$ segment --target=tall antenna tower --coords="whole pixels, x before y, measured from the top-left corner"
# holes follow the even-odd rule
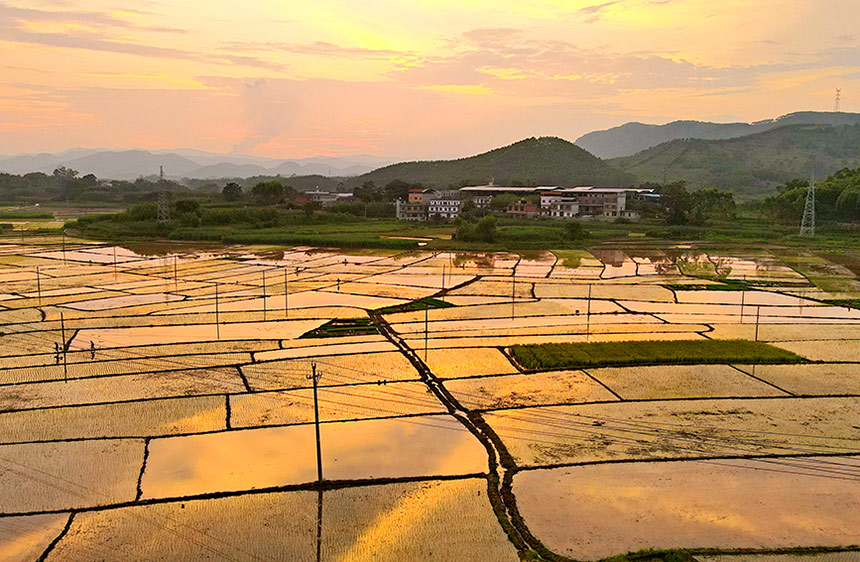
[[[163,166],[160,166],[158,199],[157,216],[157,223],[168,223],[170,220],[170,194],[166,188],[166,184],[164,180]]]
[[[840,113],[841,92],[841,88],[837,88],[836,90],[834,111],[838,113],[839,111]]]
[[[814,171],[809,184],[800,231],[800,235],[814,236],[815,232],[815,184]]]

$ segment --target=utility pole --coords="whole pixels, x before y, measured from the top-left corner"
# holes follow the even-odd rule
[[[174,268],[174,290],[177,291],[178,289],[178,269],[177,262],[178,260],[177,255],[174,254],[174,264],[173,262]]]
[[[759,340],[759,327],[760,311],[760,307],[758,304],[756,307],[756,314],[755,335],[755,341],[758,342]]]
[[[590,316],[591,302],[592,284],[588,284],[587,305],[587,317],[586,338],[586,342],[590,341],[589,340],[590,332]]]
[[[65,231],[63,231],[62,236],[62,250],[63,260],[64,266],[66,263],[66,244],[65,242],[66,238]]]
[[[323,373],[318,373],[316,365],[314,361],[311,365],[312,369],[312,374],[306,376],[307,379],[312,380],[313,384],[314,414],[316,445],[317,467],[318,481],[321,485],[323,479],[321,450],[320,429],[318,402],[318,383]]]
[[[116,250],[116,246],[113,246],[113,263],[114,275],[115,281],[117,278],[117,263]]]
[[[41,288],[40,277],[40,267],[36,266],[37,289],[39,305],[40,307],[42,304]]]
[[[425,305],[425,316],[424,323],[425,331],[424,344],[425,342],[424,351],[424,359],[426,364],[428,352],[428,330],[429,310],[429,306]]]
[[[215,302],[216,338],[220,341],[220,335],[219,312],[219,293],[218,284],[216,281],[215,286]]]
[[[516,288],[516,265],[512,272],[512,299],[511,316],[512,321],[515,316],[515,310]]]
[[[263,321],[266,321],[267,317],[266,293],[266,272],[263,268],[262,275],[262,280],[263,302]]]
[[[289,318],[290,314],[290,288],[289,281],[287,281],[287,266],[284,266],[284,318]]]
[[[740,320],[740,324],[744,324],[744,318],[745,296],[745,290],[741,290],[741,301]]]
[[[62,344],[63,360],[64,382],[67,382],[68,378],[67,367],[67,349],[65,333],[64,320],[64,316],[61,310],[61,330]]]

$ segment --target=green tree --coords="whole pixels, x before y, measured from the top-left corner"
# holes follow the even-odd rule
[[[284,188],[282,184],[276,180],[272,180],[258,183],[254,186],[251,191],[252,196],[254,197],[258,204],[265,205],[272,205],[280,203],[284,198]]]
[[[232,202],[237,201],[242,198],[242,187],[238,183],[234,182],[229,182],[223,187],[222,194],[225,199]]]

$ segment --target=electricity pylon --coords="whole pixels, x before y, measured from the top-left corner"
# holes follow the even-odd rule
[[[163,165],[160,169],[158,198],[157,215],[157,223],[168,223],[170,220],[170,193],[167,191],[163,171]]]
[[[815,185],[814,172],[809,184],[802,220],[800,231],[800,235],[814,236],[815,232]]]

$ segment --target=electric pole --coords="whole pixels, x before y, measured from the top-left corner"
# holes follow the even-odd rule
[[[64,320],[64,316],[61,310],[61,330],[62,344],[63,360],[64,382],[67,382],[68,378],[67,367],[67,349],[65,333]]]
[[[220,335],[219,312],[219,295],[218,284],[216,281],[215,286],[215,309],[216,331],[216,339],[220,340]]]
[[[592,284],[588,284],[587,305],[587,317],[586,338],[586,342],[588,342],[590,334],[590,316],[591,302]]]
[[[285,308],[284,306],[285,314],[285,318],[288,318],[288,275],[287,268],[285,265],[284,270],[284,280],[285,302]]]
[[[263,304],[263,321],[265,322],[267,318],[266,292],[266,272],[264,268],[262,271],[262,282]]]
[[[36,265],[36,271],[37,289],[39,305],[40,307],[42,304],[41,288],[40,277],[40,267]]]
[[[758,342],[759,340],[759,328],[760,310],[760,306],[756,306],[756,314],[755,335],[755,341]]]
[[[321,450],[320,427],[318,401],[318,383],[323,373],[318,373],[316,365],[314,361],[311,365],[312,369],[312,374],[305,377],[309,380],[313,381],[314,416],[316,444],[317,467],[318,481],[321,485],[323,479]]]

